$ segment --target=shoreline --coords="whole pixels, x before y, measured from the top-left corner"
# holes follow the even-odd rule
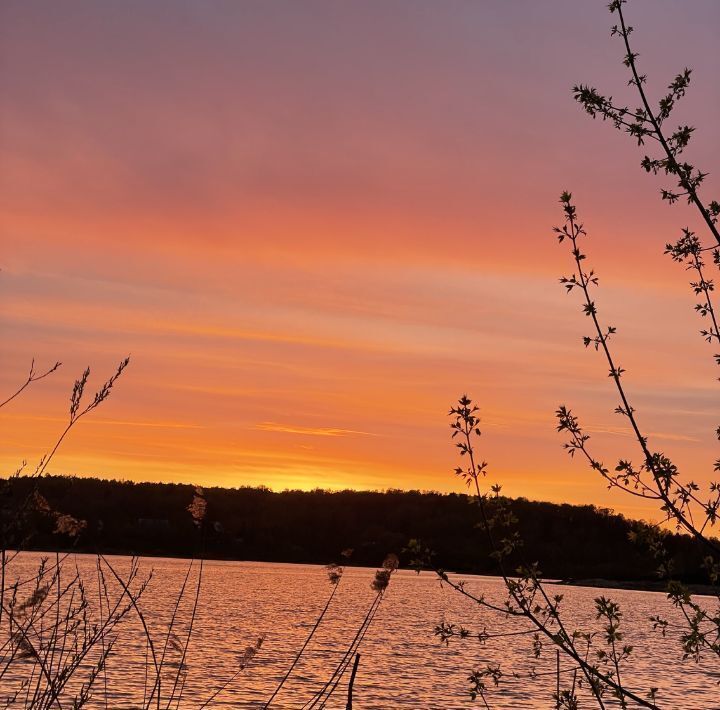
[[[562,586],[649,592],[666,593],[667,582],[662,580],[621,580],[596,577],[598,578],[566,579],[548,578],[542,580],[544,584]],[[139,559],[187,561],[200,558],[162,553],[147,553],[137,554],[126,551],[96,551],[74,548],[61,548],[52,550],[44,549],[26,549],[18,551],[22,554],[49,555],[84,555],[93,556],[100,554],[112,557],[135,557]],[[215,562],[253,564],[277,564],[297,566],[314,566],[321,567],[326,566],[321,562],[273,559],[244,559],[211,555],[202,558],[206,562]],[[716,596],[719,590],[708,584],[685,582],[681,581],[693,595]],[[476,571],[444,570],[449,574],[457,576],[488,577],[499,578],[499,575]],[[366,569],[373,569],[372,566],[348,563],[347,568]],[[410,568],[403,568],[404,572],[416,572]],[[433,570],[423,569],[423,573],[433,573]]]
[[[613,589],[627,591],[638,591],[666,593],[667,589],[667,581],[659,580],[612,580],[601,578],[590,578],[586,579],[573,579],[552,581],[544,580],[548,584],[555,584],[562,586],[585,587],[603,589]],[[708,584],[684,582],[680,581],[692,594],[706,596],[717,596],[718,588]]]

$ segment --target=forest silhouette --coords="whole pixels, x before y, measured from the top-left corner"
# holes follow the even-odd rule
[[[353,548],[352,565],[373,566],[389,551],[401,551],[414,539],[433,551],[432,564],[448,570],[476,573],[494,573],[494,568],[485,536],[477,524],[477,511],[472,498],[465,494],[411,491],[272,491],[264,487],[214,488],[203,489],[208,508],[203,555],[210,558],[260,561],[325,564],[339,559],[342,549]],[[27,522],[33,532],[27,546],[40,550],[72,549],[89,552],[188,557],[199,554],[197,531],[186,509],[195,489],[188,484],[136,482],[48,475],[39,480],[24,476],[9,480],[6,495],[23,499],[35,485],[52,510],[61,510],[87,524],[77,537],[58,535],[54,519],[39,512]],[[544,574],[558,579],[656,580],[656,563],[635,540],[650,526],[596,506],[559,504],[517,498],[511,502],[524,543],[522,553],[527,559],[542,560]],[[703,548],[688,536],[667,533],[666,543],[678,575],[687,582],[702,581]],[[403,565],[410,563],[410,554],[400,555]]]

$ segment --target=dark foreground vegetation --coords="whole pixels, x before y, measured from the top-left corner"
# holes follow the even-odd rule
[[[353,548],[352,564],[372,566],[389,550],[402,550],[411,539],[419,539],[435,552],[433,563],[451,570],[481,573],[496,573],[485,534],[477,527],[478,511],[470,496],[413,491],[363,492],[293,491],[273,492],[265,488],[205,488],[208,521],[203,550],[205,557],[324,564],[336,559],[342,549]],[[45,476],[39,481],[25,476],[11,481],[10,495],[23,499],[34,485],[51,506],[87,523],[80,535],[71,539],[56,535],[53,520],[40,516],[32,522],[31,548],[53,550],[64,543],[81,551],[189,557],[198,554],[198,535],[186,508],[194,489],[191,485],[126,482],[64,476]],[[542,560],[546,576],[568,579],[602,578],[614,580],[650,580],[655,578],[656,561],[631,539],[643,525],[592,505],[552,504],[519,498],[511,503],[518,520],[526,558]],[[688,581],[704,579],[699,573],[704,551],[687,536],[669,535],[667,541],[678,574]]]

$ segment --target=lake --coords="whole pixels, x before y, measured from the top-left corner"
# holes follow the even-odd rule
[[[518,672],[523,678],[508,678],[486,695],[491,708],[554,708],[555,651],[548,648],[539,661],[531,658],[532,635],[510,636],[481,643],[476,639],[441,644],[432,631],[437,622],[462,623],[474,631],[514,631],[524,628],[491,612],[479,610],[431,574],[397,571],[360,649],[361,658],[354,687],[354,708],[456,708],[483,707],[482,700],[470,701],[467,677],[472,669],[500,661],[505,672]],[[188,653],[181,707],[196,708],[235,673],[244,648],[265,636],[257,655],[210,707],[260,708],[267,700],[313,626],[331,591],[325,568],[312,565],[212,561],[205,564],[194,631]],[[657,613],[675,616],[663,593],[621,590],[606,590],[552,585],[550,589],[563,593],[566,618],[583,630],[599,630],[593,611],[593,599],[602,594],[620,603],[624,616],[625,640],[637,649],[623,673],[627,687],[645,694],[651,686],[659,687],[658,704],[664,708],[720,708],[718,686],[717,661],[701,665],[682,660],[677,639],[663,639],[647,619]],[[353,638],[373,600],[373,569],[348,568],[321,626],[271,708],[300,708],[321,688]],[[120,709],[141,708],[145,683],[147,647],[135,619],[123,623],[121,633],[107,667],[108,707]],[[140,572],[154,572],[140,604],[158,644],[166,627],[189,562],[172,559],[143,559]],[[97,581],[94,555],[69,555],[64,563],[64,577],[77,567],[92,597]],[[503,583],[498,578],[458,575],[475,594],[484,593],[489,600],[502,600]],[[9,576],[31,577],[41,555],[25,553],[10,565]],[[169,651],[174,659],[172,646],[181,642],[190,616],[194,587],[179,609],[177,635]],[[345,708],[348,672],[325,707]],[[0,682],[3,697],[11,693],[18,678],[6,675]],[[106,708],[100,682],[89,707]],[[129,558],[111,557],[111,563],[119,570],[128,570]],[[563,677],[570,677],[568,661],[562,660]],[[177,665],[167,669],[168,680],[177,673]]]

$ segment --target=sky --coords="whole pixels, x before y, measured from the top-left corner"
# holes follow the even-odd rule
[[[62,367],[0,412],[0,470],[7,475],[26,459],[31,467],[64,428],[72,383],[89,364],[97,387],[128,353],[132,360],[109,400],[76,428],[51,464],[52,472],[138,480],[194,482],[202,485],[462,491],[446,413],[457,397],[466,392],[482,407],[480,454],[488,463],[488,478],[512,496],[603,505],[636,517],[657,518],[653,509],[607,489],[594,473],[564,453],[553,415],[559,403],[573,408],[587,428],[595,455],[607,463],[637,456],[600,356],[581,345],[589,329],[578,302],[557,284],[573,265],[551,231],[562,219],[557,196],[571,189],[589,235],[587,249],[600,279],[599,314],[619,330],[614,346],[650,446],[666,453],[694,480],[708,482],[717,453],[717,373],[710,348],[701,338],[686,274],[663,254],[664,245],[698,220],[686,204],[670,208],[657,197],[663,182],[641,171],[642,152],[628,137],[585,115],[572,99],[571,86],[582,81],[635,106],[605,0],[297,1],[4,1],[0,16],[0,393],[12,393],[34,358],[39,368],[62,360]],[[718,195],[720,102],[716,49],[720,4],[714,1],[631,0],[626,11],[651,96],[658,98],[677,71],[693,67],[693,82],[674,119],[699,128],[688,155],[711,174],[702,193],[707,201]]]

